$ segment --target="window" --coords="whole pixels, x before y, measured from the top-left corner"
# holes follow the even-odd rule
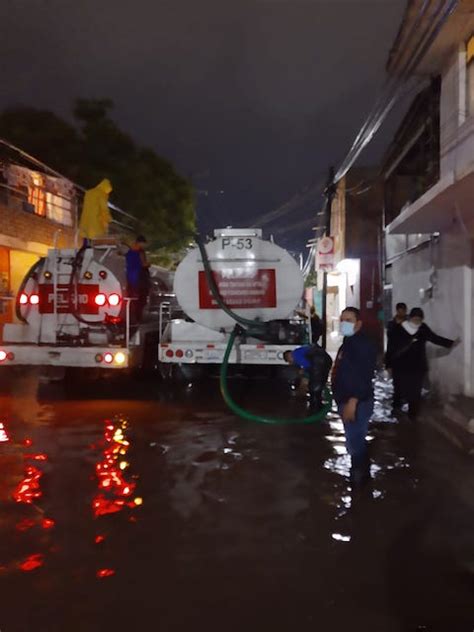
[[[35,215],[46,216],[45,195],[44,182],[42,176],[36,172],[31,172],[30,182],[28,188],[28,203],[33,207]]]
[[[72,226],[73,223],[72,218],[72,201],[60,195],[56,195],[46,191],[46,216],[50,219],[66,226]]]
[[[468,116],[474,116],[474,34],[468,41],[466,45],[466,79],[467,83],[466,90],[466,101],[467,99],[466,107]]]

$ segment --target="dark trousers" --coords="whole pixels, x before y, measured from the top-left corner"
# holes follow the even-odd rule
[[[422,390],[426,372],[399,372],[399,380],[400,392],[402,399],[408,403],[408,413],[411,418],[415,418],[418,416],[422,399]]]
[[[332,363],[332,359],[322,348],[317,345],[313,345],[307,356],[310,361],[311,365],[307,373],[309,380],[309,385],[310,405],[313,410],[318,411],[322,406],[322,400],[323,390],[326,385],[329,373]]]
[[[403,403],[402,390],[402,378],[400,374],[400,369],[393,369],[392,371],[393,389],[394,387],[393,398],[393,409],[400,409]]]
[[[130,318],[131,324],[138,324],[141,320],[143,312],[147,302],[148,292],[140,288],[134,288],[128,285],[128,296],[133,299],[130,306]]]

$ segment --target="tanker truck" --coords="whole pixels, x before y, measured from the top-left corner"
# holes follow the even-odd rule
[[[240,336],[230,356],[229,364],[243,367],[260,366],[281,367],[285,365],[283,352],[301,345],[311,340],[307,321],[295,315],[295,309],[302,299],[304,286],[302,273],[297,263],[287,251],[270,241],[262,240],[262,229],[215,229],[213,239],[205,245],[208,261],[220,298],[230,310],[241,317],[266,323],[265,335],[256,337]],[[235,325],[235,320],[220,307],[210,286],[199,248],[193,248],[176,268],[174,283],[178,312],[165,302],[161,306],[159,357],[160,370],[164,378],[181,377],[191,380],[214,369],[222,363],[229,336]]]
[[[168,305],[172,296],[172,276],[167,270],[154,266],[150,268],[151,287],[148,304],[139,323],[132,323],[131,299],[126,296],[125,248],[111,238],[87,248],[52,249],[29,270],[20,287],[16,300],[17,323],[4,325],[3,341],[0,345],[0,367],[30,366],[99,369],[108,373],[137,368],[156,367],[159,330],[160,305],[165,299]]]

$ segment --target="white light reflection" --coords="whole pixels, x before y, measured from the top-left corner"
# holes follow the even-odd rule
[[[350,542],[351,540],[351,536],[338,533],[333,533],[332,536],[333,539],[337,541],[346,542]]]

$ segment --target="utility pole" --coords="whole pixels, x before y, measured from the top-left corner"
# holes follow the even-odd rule
[[[325,229],[324,233],[326,237],[331,235],[331,219],[332,201],[335,195],[337,186],[334,182],[334,176],[335,174],[333,166],[329,168],[328,183],[324,192],[326,197],[325,214]],[[323,285],[322,308],[322,320],[323,326],[322,343],[323,348],[326,349],[327,345],[327,271],[325,270],[323,274]]]

